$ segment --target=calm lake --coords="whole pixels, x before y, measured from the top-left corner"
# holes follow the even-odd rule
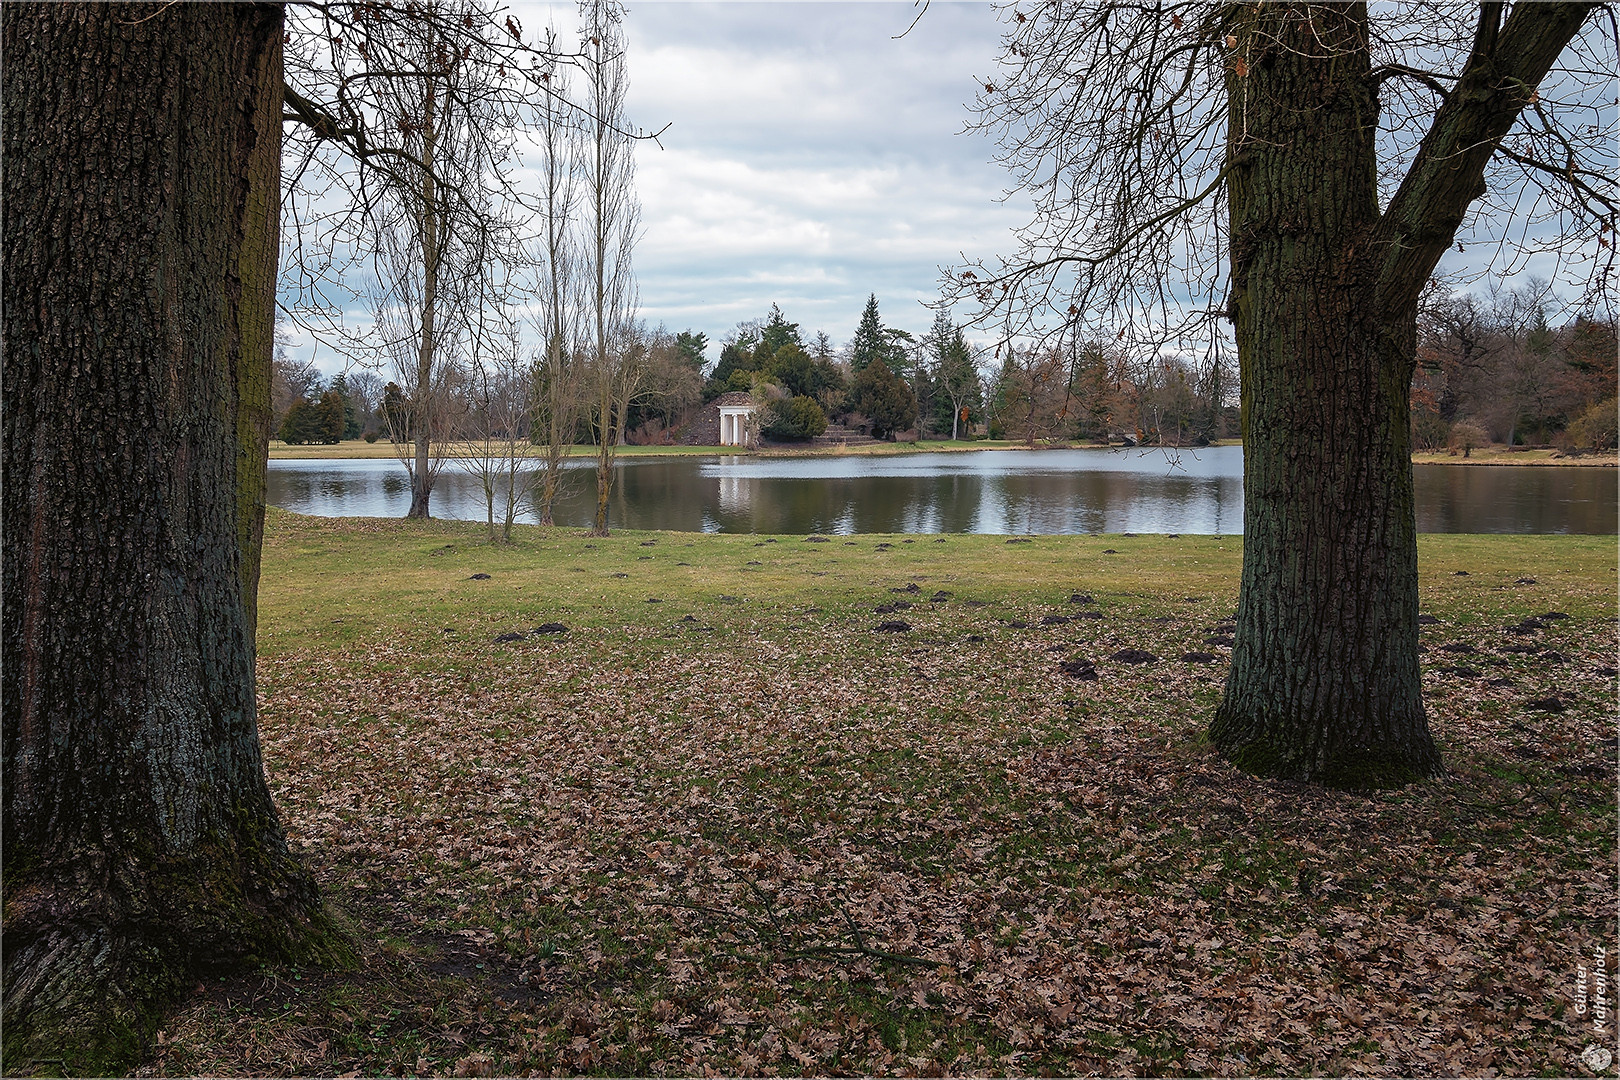
[[[1004,450],[888,456],[767,459],[739,456],[620,459],[609,523],[626,529],[778,534],[931,533],[1061,534],[1106,532],[1238,534],[1242,531],[1242,447],[1230,446],[1168,454],[1157,450]],[[1606,468],[1418,465],[1416,471],[1419,531],[1441,533],[1568,533],[1610,535],[1617,533],[1617,471]],[[299,513],[328,516],[403,516],[409,505],[409,485],[403,466],[392,460],[272,460],[269,472],[269,502]],[[480,484],[448,462],[435,486],[431,504],[436,517],[483,520],[485,512]],[[562,525],[588,525],[595,505],[593,462],[574,460],[555,516]],[[521,520],[536,520],[527,508]]]

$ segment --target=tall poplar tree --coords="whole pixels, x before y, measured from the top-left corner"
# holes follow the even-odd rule
[[[597,441],[597,497],[591,535],[609,535],[609,510],[616,446],[622,441],[625,414],[639,378],[640,351],[634,339],[637,298],[631,260],[639,229],[639,205],[634,188],[633,140],[625,116],[628,86],[622,7],[614,0],[584,0],[581,56],[584,69],[586,145],[582,155],[581,198],[585,236],[583,247],[586,337],[592,393],[591,418]]]

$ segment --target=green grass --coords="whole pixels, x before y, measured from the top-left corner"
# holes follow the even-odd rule
[[[1241,552],[1237,537],[854,537],[806,538],[519,529],[516,544],[488,546],[478,524],[314,519],[269,513],[260,604],[261,721],[267,774],[294,843],[353,927],[368,962],[355,972],[275,969],[213,987],[172,1018],[153,1073],[902,1073],[1298,1074],[1367,1071],[1576,1072],[1585,1034],[1567,1004],[1574,952],[1614,939],[1613,679],[1617,551],[1612,537],[1421,537],[1421,582],[1428,713],[1452,774],[1398,791],[1351,795],[1248,778],[1214,755],[1203,735],[1225,667],[1179,662],[1235,604]],[[1551,609],[1569,614],[1532,638],[1564,660],[1510,651],[1504,624]],[[1437,672],[1454,641],[1475,643],[1478,679]],[[1056,665],[1076,655],[1097,663],[1098,682],[1072,681]],[[1125,646],[1165,658],[1140,668],[1107,660]],[[1555,715],[1527,705],[1552,693],[1567,705]],[[1046,625],[1089,606],[1104,617]],[[564,634],[526,634],[546,621],[566,624]],[[898,618],[910,633],[872,632]]]

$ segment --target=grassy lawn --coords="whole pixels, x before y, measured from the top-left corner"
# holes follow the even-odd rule
[[[1345,794],[1243,776],[1214,755],[1202,737],[1230,656],[1220,632],[1234,609],[1241,549],[1238,537],[735,536],[521,529],[518,544],[488,547],[477,524],[315,519],[270,511],[260,609],[260,688],[266,769],[291,837],[357,940],[364,961],[349,972],[274,968],[209,984],[171,1019],[146,1074],[1026,1074],[1579,1074],[1591,1018],[1574,1013],[1575,970],[1603,943],[1614,965],[1616,546],[1613,537],[1422,537],[1425,689],[1450,776],[1393,793]],[[1094,682],[1064,674],[1075,659],[1094,664]],[[1159,659],[1138,665],[1110,658],[1134,648]]]

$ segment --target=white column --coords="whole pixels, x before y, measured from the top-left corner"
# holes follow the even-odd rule
[[[720,439],[721,445],[731,445],[730,431],[732,418],[729,414],[722,412],[721,417],[721,434]]]

